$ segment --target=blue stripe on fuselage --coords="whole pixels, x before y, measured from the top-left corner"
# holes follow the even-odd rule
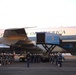
[[[76,35],[69,35],[67,36],[62,36],[62,40],[76,40]]]
[[[66,36],[61,36],[61,39],[64,40],[76,40],[76,35],[70,35]],[[27,37],[31,40],[36,41],[36,37],[35,36],[33,37]]]

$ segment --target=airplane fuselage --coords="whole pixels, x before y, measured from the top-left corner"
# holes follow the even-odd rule
[[[71,40],[69,41],[73,40],[76,41],[76,27],[60,27],[56,28],[35,28],[25,29],[28,37],[32,38],[36,37],[36,32],[48,32],[52,33],[59,34],[63,37],[60,38],[63,40]]]
[[[52,33],[59,34],[61,35],[60,39],[62,40],[62,48],[60,48],[62,50],[65,49],[67,50],[68,53],[68,51],[72,53],[72,52],[75,53],[76,53],[76,43],[75,45],[76,41],[76,27],[60,27],[58,28],[36,28],[26,29],[27,36],[31,39],[31,40],[36,41],[36,32],[48,32]],[[56,49],[60,49],[58,48],[56,48]],[[41,47],[41,46],[40,45],[40,47]]]

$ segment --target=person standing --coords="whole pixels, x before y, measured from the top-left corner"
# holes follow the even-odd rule
[[[27,52],[26,58],[27,60],[27,66],[28,68],[30,63],[31,57],[30,52]]]
[[[56,52],[54,56],[55,63],[57,66],[58,62],[58,56]]]
[[[62,67],[62,60],[64,59],[65,61],[65,58],[61,55],[63,54],[59,53],[58,58],[58,66],[61,67]]]

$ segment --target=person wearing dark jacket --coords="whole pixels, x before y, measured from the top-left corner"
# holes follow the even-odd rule
[[[30,63],[31,57],[30,52],[27,52],[26,58],[27,60],[27,66],[28,68]]]
[[[58,57],[58,66],[61,67],[62,67],[62,60],[64,59],[65,61],[65,58],[61,55],[63,54],[59,54]]]

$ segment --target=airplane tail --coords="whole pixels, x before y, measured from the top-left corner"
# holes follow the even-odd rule
[[[26,40],[28,42],[31,40],[29,39],[28,38],[24,28],[19,28],[21,29],[6,29],[4,32],[4,34],[2,38],[0,38],[0,43],[8,45],[10,45],[14,44],[20,40]]]
[[[4,32],[3,38],[4,37],[14,37],[12,36],[16,37],[20,37],[18,36],[23,37],[27,37],[27,35],[24,28],[20,29],[22,28],[18,29],[6,29]]]

